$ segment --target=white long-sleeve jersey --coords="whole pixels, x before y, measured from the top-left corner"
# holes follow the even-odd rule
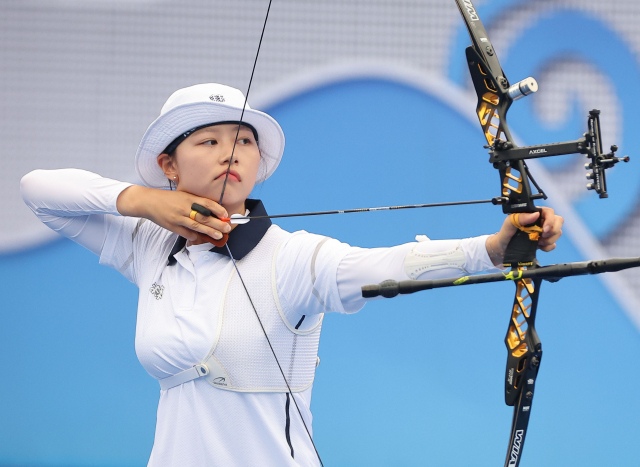
[[[136,352],[141,363],[151,376],[162,379],[201,363],[217,337],[220,299],[229,274],[230,258],[210,249],[211,245],[187,246],[176,251],[177,235],[141,219],[119,216],[116,205],[119,194],[131,185],[77,169],[37,170],[25,176],[21,184],[22,198],[46,225],[99,255],[100,262],[118,270],[140,288],[136,337]],[[157,416],[156,435],[148,466],[250,466],[255,465],[318,466],[318,461],[305,429],[287,394],[276,392],[237,392],[220,389],[199,378],[161,392]],[[410,243],[388,248],[362,249],[306,232],[296,232],[280,245],[274,262],[275,286],[279,305],[286,321],[298,325],[301,330],[313,328],[325,312],[353,313],[361,309],[368,300],[361,297],[361,285],[390,279],[407,280],[405,257],[419,244]],[[473,273],[494,268],[485,249],[486,236],[466,239],[432,241],[419,243],[420,254],[431,254],[459,249],[464,255],[464,270]],[[312,418],[310,408],[312,385],[294,395],[310,431]],[[460,276],[460,268],[444,268],[422,274],[420,279]],[[168,300],[149,300],[150,293],[156,298],[169,285],[173,289]],[[261,238],[248,238],[239,246],[249,251]],[[261,309],[260,294],[253,298],[257,309]],[[168,252],[173,259],[168,267]]]

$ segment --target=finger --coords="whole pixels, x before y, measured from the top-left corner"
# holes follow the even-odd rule
[[[190,218],[183,218],[184,220],[179,224],[182,226],[195,232],[198,232],[209,236],[217,240],[222,238],[223,234],[218,230],[217,230]]]
[[[547,238],[548,237],[542,237],[539,242],[539,244],[544,245],[548,245],[556,243],[562,235],[562,231],[559,231],[553,235]]]
[[[213,242],[218,239],[214,239],[206,235],[199,233],[197,233],[198,240],[203,243],[213,243]]]
[[[501,246],[505,248],[511,239],[519,229],[513,224],[511,216],[515,216],[517,214],[512,214],[505,219],[501,229],[498,233],[498,241]],[[524,226],[533,224],[539,218],[540,214],[539,212],[535,212],[531,213],[518,213],[518,223]]]
[[[201,215],[203,214],[196,213],[196,215],[192,218],[190,214],[189,218],[192,219],[201,224],[207,225],[217,231],[225,233],[229,233],[231,231],[231,227],[229,223],[222,221],[216,217]]]
[[[518,220],[520,224],[524,226],[532,224],[537,220],[541,213],[537,212],[532,212],[534,213],[520,213]]]
[[[541,208],[542,222],[543,235],[549,232],[553,229],[556,219],[555,211],[551,208],[542,206]]]
[[[553,219],[550,219],[546,225],[546,229],[543,228],[543,232],[542,237],[550,237],[557,234],[561,232],[564,220],[561,216],[554,215]]]
[[[226,209],[222,206],[217,203],[216,202],[206,198],[195,198],[194,202],[201,205],[210,210],[215,217],[222,218],[228,218],[229,216]]]
[[[539,247],[540,250],[547,252],[549,252],[555,249],[556,248],[556,244],[554,243],[555,244],[543,246]]]
[[[212,211],[205,207],[197,203],[192,203],[191,207],[192,213],[195,212],[200,214],[206,217],[211,216],[212,216]]]
[[[500,230],[497,234],[498,238],[497,237],[498,243],[502,248],[506,248],[507,245],[511,239],[516,233],[519,229],[512,223],[512,216],[515,216],[517,214],[512,214],[506,217]],[[518,216],[518,221],[521,225],[525,225],[530,223],[531,219],[535,220],[538,217],[538,213],[519,213]]]
[[[538,211],[533,213],[525,213],[513,214],[507,217],[504,222],[499,234],[502,243],[507,242],[515,235],[518,230],[518,228],[513,224],[511,216],[518,216],[518,223],[523,226],[533,224],[537,220],[539,216]]]
[[[195,232],[189,229],[181,227],[176,227],[174,231],[174,232],[192,242],[197,240],[199,235]]]

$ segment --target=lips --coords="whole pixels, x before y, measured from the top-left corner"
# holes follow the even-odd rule
[[[233,170],[230,170],[229,173],[228,179],[229,181],[233,181],[240,182],[241,178],[238,173]],[[224,179],[227,173],[226,171],[222,173],[217,177],[216,176],[216,180],[220,179]]]

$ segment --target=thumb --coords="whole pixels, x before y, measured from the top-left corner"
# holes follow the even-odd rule
[[[518,230],[511,221],[511,216],[508,216],[505,220],[501,229],[497,234],[499,242],[502,248],[506,248],[507,245],[511,239],[516,233]],[[528,225],[533,223],[537,220],[540,215],[539,211],[532,213],[520,213],[518,220],[521,225]]]
[[[535,212],[533,213],[520,213],[519,218],[519,223],[524,226],[532,224],[539,218],[540,214],[539,212]]]

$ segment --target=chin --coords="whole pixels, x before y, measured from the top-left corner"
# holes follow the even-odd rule
[[[213,188],[210,186],[204,186],[206,187],[201,187],[190,189],[183,190],[196,196],[209,199],[217,202],[219,200],[221,192],[221,188]],[[225,198],[227,195],[225,192]]]
[[[227,185],[227,186],[224,192],[223,203],[222,203],[225,207],[231,205],[236,205],[242,203],[246,200],[250,193],[244,190],[240,190],[235,187]],[[217,201],[220,199],[220,191],[216,191],[217,196],[213,199]]]

